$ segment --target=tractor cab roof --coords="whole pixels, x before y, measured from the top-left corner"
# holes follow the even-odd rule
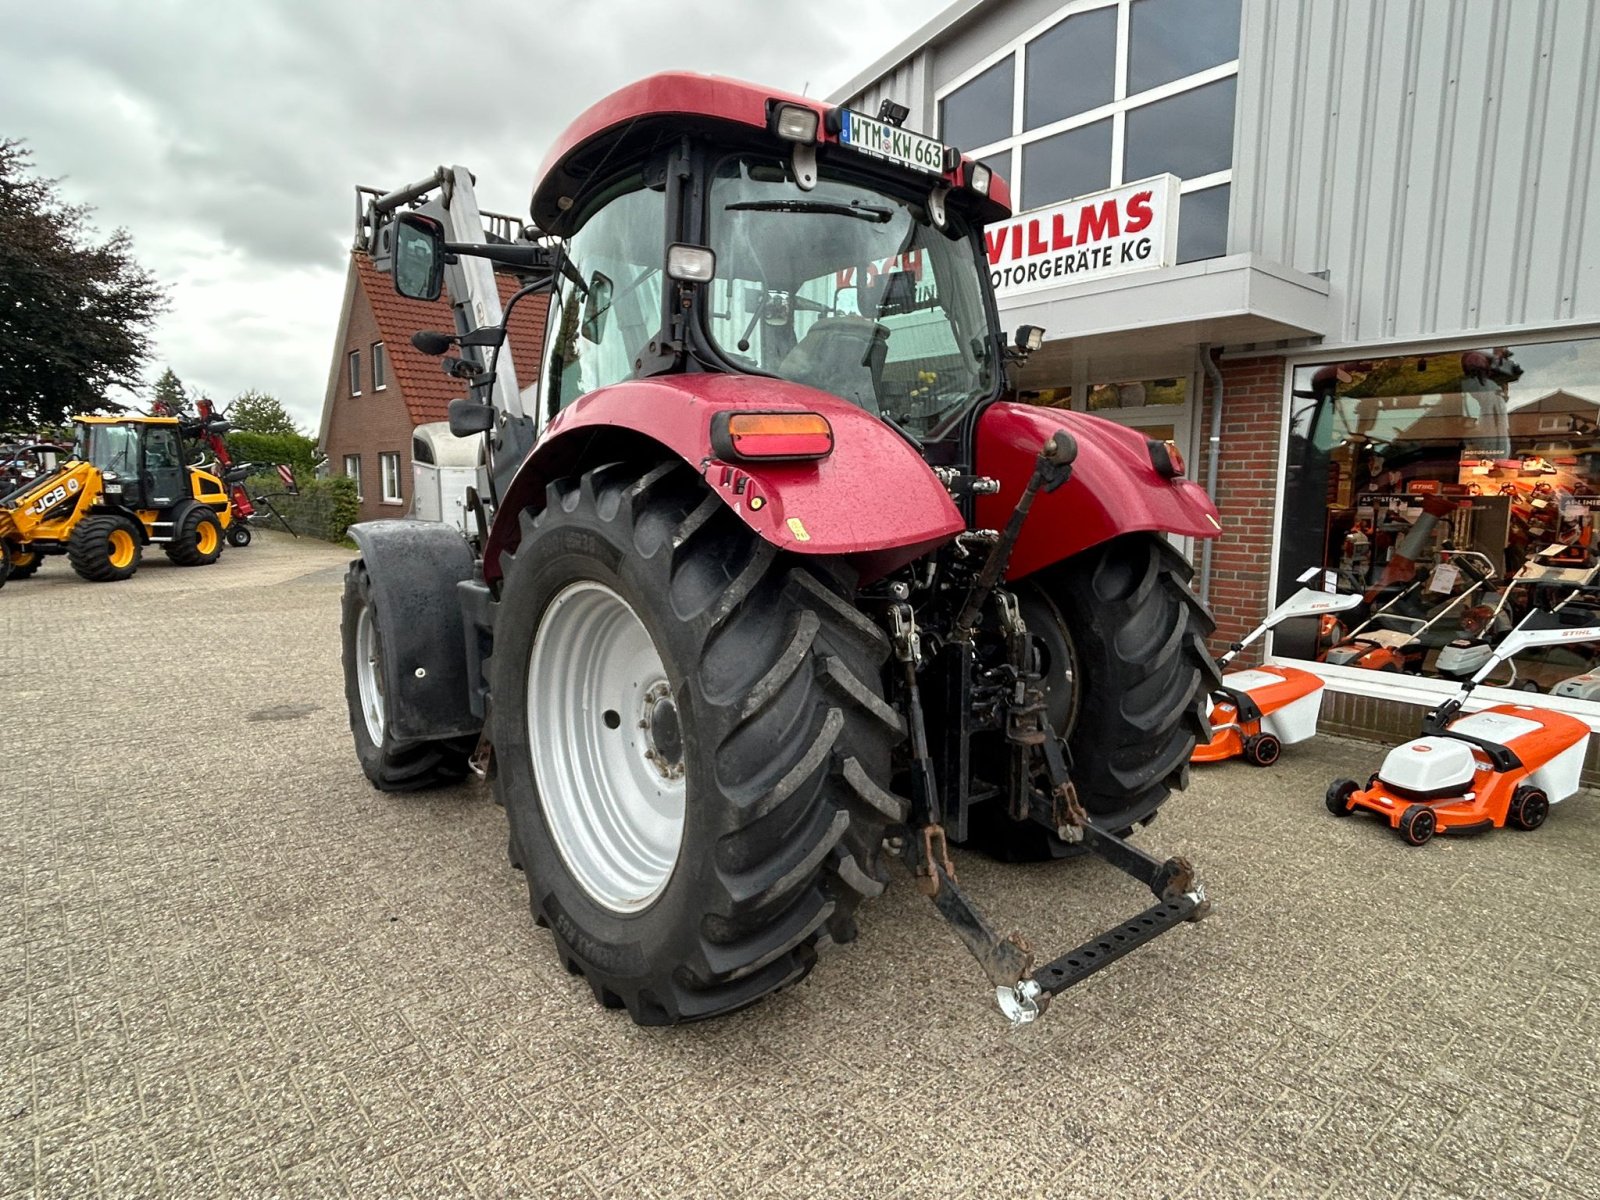
[[[796,105],[818,114],[817,141],[824,155],[846,153],[854,161],[913,179],[916,174],[841,146],[837,110],[818,100],[723,77],[686,72],[668,72],[647,77],[604,98],[582,113],[557,139],[540,166],[530,211],[538,228],[556,235],[566,234],[567,213],[575,208],[588,184],[602,182],[605,165],[626,162],[672,138],[689,132],[740,134],[746,139],[767,134],[774,149],[790,147],[771,132],[772,114],[778,106]],[[982,224],[1010,216],[1011,200],[1007,182],[995,174],[985,196],[968,191]],[[953,190],[961,188],[970,178],[974,159],[962,155],[959,164],[942,176]]]
[[[150,416],[134,414],[132,415],[102,416],[81,415],[72,417],[74,423],[90,425],[114,425],[137,424],[157,426],[163,425],[174,426],[179,424],[178,418],[170,416]]]

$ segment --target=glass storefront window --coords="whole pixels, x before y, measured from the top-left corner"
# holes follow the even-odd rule
[[[1469,662],[1534,606],[1555,610],[1572,626],[1600,625],[1600,603],[1573,587],[1600,574],[1600,338],[1435,352],[1301,367],[1294,374],[1281,527],[1278,597],[1290,594],[1300,573],[1313,566],[1336,572],[1343,589],[1363,592],[1366,601],[1331,628],[1284,626],[1274,640],[1275,654],[1458,681]],[[1600,644],[1532,650],[1491,677],[1489,683],[1579,696],[1572,678],[1600,666]]]
[[[1117,11],[1115,6],[1085,12],[1064,20],[1027,45],[1024,90],[1024,129],[1032,129],[1108,104],[1114,99]]]
[[[1177,258],[1180,263],[1223,256],[1226,252],[1227,234],[1231,185],[1224,185],[1181,195]]]
[[[1087,392],[1086,407],[1088,411],[1126,410],[1169,405],[1182,405],[1186,399],[1187,380],[1169,378],[1094,385]]]
[[[1195,178],[1231,168],[1232,159],[1236,78],[1231,77],[1132,109],[1127,113],[1123,179],[1136,180],[1166,172],[1185,178]]]
[[[1109,185],[1112,135],[1112,121],[1107,119],[1025,145],[1023,149],[1023,209],[1032,209],[1103,189]]]
[[[979,160],[998,176],[1006,181],[1008,185],[1013,186],[1016,178],[1012,162],[1014,154],[1009,150],[989,155]]]
[[[944,98],[939,105],[939,137],[945,144],[967,149],[988,145],[1011,136],[1014,104],[1014,83],[1015,55],[1008,56]]]
[[[1129,37],[1128,93],[1135,94],[1238,58],[1241,11],[1241,0],[1134,0],[1130,7]]]

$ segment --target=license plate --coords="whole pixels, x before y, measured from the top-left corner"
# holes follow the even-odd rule
[[[944,171],[944,146],[939,141],[844,109],[839,136],[840,143],[865,154],[933,175],[942,175]]]

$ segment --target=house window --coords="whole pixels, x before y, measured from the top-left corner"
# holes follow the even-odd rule
[[[359,454],[350,454],[343,457],[344,468],[344,475],[354,481],[358,501],[364,499],[362,491],[361,472],[361,460]]]
[[[999,165],[1022,209],[1032,209],[1168,172],[1180,178],[1179,263],[1226,254],[1242,0],[1076,0],[1065,15],[1058,11],[953,80],[937,94],[940,139],[979,160]]]
[[[381,342],[371,344],[371,372],[374,391],[384,390],[386,386],[386,380],[387,366],[385,345]]]
[[[380,453],[380,465],[382,480],[382,499],[384,503],[397,504],[403,501],[400,478],[400,456],[398,452]]]
[[[359,396],[361,392],[361,385],[360,355],[359,350],[353,350],[349,352],[348,359],[349,391],[351,396]]]

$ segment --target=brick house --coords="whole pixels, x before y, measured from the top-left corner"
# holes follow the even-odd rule
[[[405,298],[395,291],[390,277],[377,271],[366,252],[352,251],[318,435],[318,447],[327,457],[327,472],[355,478],[361,499],[360,521],[402,516],[408,512],[412,501],[412,432],[417,426],[446,419],[449,400],[465,394],[465,385],[444,373],[439,359],[419,353],[410,343],[411,335],[421,329],[454,330],[448,293],[432,303]],[[519,302],[512,315],[509,338],[521,378],[529,383],[536,377],[543,339],[546,298],[534,295]],[[504,303],[518,287],[514,277],[499,276],[501,299]]]

